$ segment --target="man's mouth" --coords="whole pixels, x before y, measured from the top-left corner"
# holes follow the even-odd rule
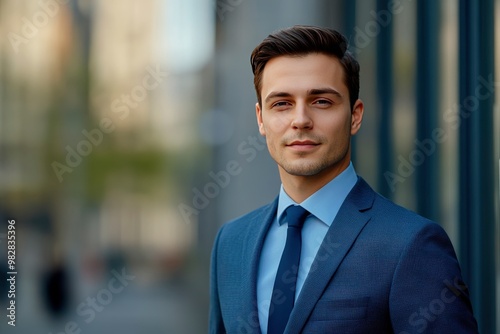
[[[295,140],[286,145],[287,147],[298,150],[309,150],[314,148],[318,146],[320,144],[319,143],[309,140]]]

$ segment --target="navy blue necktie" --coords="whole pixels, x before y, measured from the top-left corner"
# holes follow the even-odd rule
[[[299,267],[301,248],[301,231],[305,218],[310,212],[299,206],[291,206],[286,209],[286,219],[288,223],[287,236],[285,247],[280,262],[274,285],[269,312],[268,325],[268,334],[279,334],[283,333],[294,305],[297,275]]]

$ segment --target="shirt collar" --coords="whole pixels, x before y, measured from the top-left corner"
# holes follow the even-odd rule
[[[356,183],[358,179],[351,161],[349,166],[340,174],[324,186],[310,196],[300,204],[304,208],[325,224],[329,226],[331,225],[341,206],[345,199]],[[277,214],[278,222],[281,226],[284,222],[283,215],[285,209],[292,205],[299,205],[287,195],[282,185],[281,184]]]

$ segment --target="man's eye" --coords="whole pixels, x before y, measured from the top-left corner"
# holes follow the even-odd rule
[[[320,100],[316,100],[314,103],[314,104],[323,105],[330,105],[332,104],[329,100],[321,99]]]
[[[285,101],[280,101],[275,103],[271,106],[274,107],[283,107],[289,105],[289,103]]]

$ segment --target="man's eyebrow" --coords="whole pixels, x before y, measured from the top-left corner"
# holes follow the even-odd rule
[[[342,94],[336,90],[332,88],[319,88],[315,89],[312,89],[308,91],[308,95],[317,95],[330,94],[335,95],[339,97],[342,97]]]
[[[286,92],[281,92],[275,91],[277,92],[272,92],[266,96],[268,97],[265,98],[265,102],[267,102],[274,98],[279,97],[291,97],[291,94]]]

